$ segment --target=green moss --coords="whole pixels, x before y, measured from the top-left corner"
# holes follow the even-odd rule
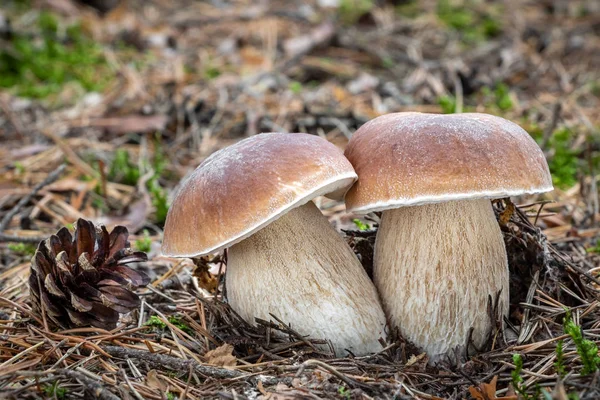
[[[563,347],[563,340],[559,340],[557,343],[556,350],[556,361],[554,364],[554,366],[558,375],[563,379],[567,372],[566,370],[564,358]]]
[[[160,178],[165,175],[168,162],[161,145],[158,139],[155,142],[155,151],[153,157],[149,160],[143,160],[142,165],[147,169],[152,168],[153,173],[146,183],[146,188],[148,189],[153,207],[155,211],[155,223],[164,224],[168,210],[168,196],[167,191],[160,185]],[[142,174],[138,165],[131,161],[128,151],[119,148],[115,153],[109,169],[108,178],[111,181],[133,186],[137,184]]]
[[[501,82],[495,85],[492,90],[490,87],[483,87],[479,92],[479,102],[484,105],[487,109],[491,109],[493,114],[501,114],[512,109],[514,105],[511,98],[509,86]]]
[[[499,10],[487,4],[478,11],[477,2],[473,0],[458,1],[454,0],[439,0],[437,4],[437,14],[439,19],[450,28],[460,33],[462,39],[465,44],[471,44],[483,41],[498,36],[502,33],[502,27],[499,18]]]
[[[503,83],[497,84],[494,92],[495,98],[495,103],[498,108],[503,111],[507,111],[513,108],[513,104],[512,100],[510,96],[509,89],[507,85]]]
[[[168,196],[166,191],[159,183],[157,178],[154,178],[148,181],[148,188],[150,193],[152,204],[155,210],[155,220],[159,223],[163,224],[166,220],[166,218],[168,211]]]
[[[369,13],[373,9],[374,5],[374,0],[341,0],[339,5],[338,12],[340,19],[344,24],[350,25],[355,23],[363,16]]]
[[[600,97],[600,81],[593,81],[591,84],[591,92],[594,96],[599,97]]]
[[[147,230],[143,230],[143,237],[135,241],[135,246],[137,250],[147,253],[150,252],[151,248],[152,241],[149,234]]]
[[[193,330],[189,326],[183,322],[181,318],[174,316],[168,318],[169,322],[181,330],[189,334],[193,334]],[[147,326],[151,326],[158,329],[163,330],[167,329],[167,324],[159,317],[154,315],[149,318],[144,325]]]
[[[572,149],[574,136],[571,130],[565,127],[563,127],[554,131],[548,140],[547,147],[551,150],[548,156],[548,163],[554,185],[563,189],[571,187],[578,182],[578,171],[585,172],[588,168],[581,161],[578,156],[578,151]],[[540,127],[534,126],[529,132],[532,137],[541,145],[543,141],[544,132]]]
[[[50,398],[61,400],[66,399],[67,397],[67,390],[66,388],[62,388],[58,386],[58,381],[57,381],[50,385],[46,385],[42,386],[42,391],[43,389],[44,394]]]
[[[351,390],[350,390],[344,386],[339,386],[338,389],[338,394],[343,398],[347,400],[349,400],[353,397],[352,396]]]
[[[565,127],[554,132],[549,141],[549,145],[554,152],[549,161],[549,165],[552,175],[554,184],[559,187],[564,188],[571,187],[577,183],[577,174],[579,167],[579,160],[577,156],[577,152],[571,149],[573,137],[572,132]]]
[[[186,324],[185,324],[181,318],[174,316],[172,316],[168,318],[170,323],[172,324],[184,332],[189,334],[193,334],[193,330]]]
[[[35,254],[36,248],[37,247],[32,244],[22,243],[12,243],[8,244],[8,249],[13,252],[20,256],[32,256]]]
[[[0,49],[0,87],[10,89],[20,96],[35,98],[45,98],[50,95],[59,93],[67,83],[76,83],[86,91],[101,91],[112,78],[112,74],[105,59],[101,48],[90,38],[84,35],[80,25],[76,24],[67,27],[64,33],[59,34],[59,22],[53,14],[46,12],[41,12],[36,22],[38,35],[32,35],[28,33],[16,32],[10,40],[8,44]]]
[[[160,329],[166,329],[167,326],[165,322],[164,322],[157,316],[153,315],[148,319],[144,325],[154,327]]]
[[[438,103],[441,107],[444,114],[451,114],[456,112],[456,99],[454,96],[450,95],[445,95],[447,96],[442,96],[438,99]]]
[[[596,253],[600,254],[600,239],[596,241],[596,245],[587,249],[586,251],[589,253]]]
[[[288,86],[291,92],[295,94],[299,94],[301,93],[303,88],[301,83],[297,81],[291,81]]]
[[[408,18],[415,18],[422,12],[419,6],[419,2],[415,0],[407,0],[395,6],[395,12],[399,15]]]
[[[209,80],[215,79],[216,78],[221,75],[221,71],[217,68],[213,66],[209,66],[211,67],[206,68],[204,72],[205,78]]]
[[[21,162],[17,161],[15,162],[14,163],[14,167],[17,173],[18,174],[22,174],[25,172],[25,168],[23,164]]]
[[[594,373],[600,369],[600,357],[598,353],[598,346],[592,341],[584,338],[582,329],[572,320],[570,312],[567,313],[563,321],[564,332],[570,336],[576,347],[577,352],[580,357],[583,367],[581,371],[582,376]]]
[[[118,149],[115,153],[114,157],[109,169],[108,178],[110,181],[122,183],[128,185],[136,185],[140,177],[140,172],[139,167],[130,161],[129,151],[122,149]]]

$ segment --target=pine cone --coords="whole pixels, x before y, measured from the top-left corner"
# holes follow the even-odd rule
[[[110,330],[116,326],[120,313],[126,313],[138,307],[140,303],[138,296],[131,290],[149,284],[149,278],[144,274],[125,265],[134,262],[147,261],[146,253],[133,251],[129,246],[127,228],[118,226],[109,234],[104,226],[95,227],[92,222],[78,219],[73,237],[67,229],[63,228],[46,240],[40,243],[32,260],[29,282],[33,309],[40,316],[44,311],[49,324],[63,328],[92,326]]]

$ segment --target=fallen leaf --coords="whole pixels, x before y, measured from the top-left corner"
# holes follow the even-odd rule
[[[156,370],[152,369],[147,374],[146,381],[147,379],[147,385],[153,389],[157,389],[163,393],[167,390],[167,386],[160,376]]]
[[[474,400],[479,400],[517,400],[519,397],[513,395],[502,397],[496,397],[496,388],[497,384],[498,376],[494,376],[490,383],[480,383],[478,387],[472,386],[469,387],[469,392]]]
[[[499,217],[500,223],[501,225],[505,226],[510,220],[515,211],[515,207],[511,200],[510,199],[506,199],[506,207],[504,211],[500,214],[500,219]]]
[[[193,272],[193,276],[197,278],[198,286],[204,289],[210,293],[215,293],[218,285],[218,277],[210,273],[210,267],[206,258],[202,257],[197,264]]]
[[[87,121],[87,125],[92,127],[105,128],[114,133],[119,134],[135,132],[140,133],[164,130],[166,125],[169,121],[169,117],[165,115],[150,115],[146,116],[142,115],[128,115],[126,116],[98,118]]]
[[[217,348],[206,353],[204,357],[206,363],[215,366],[235,366],[237,363],[236,357],[232,355],[233,347],[232,345],[226,343],[221,346]]]
[[[418,355],[412,355],[407,361],[405,365],[406,368],[415,364],[421,360],[426,356],[426,353],[422,353]]]

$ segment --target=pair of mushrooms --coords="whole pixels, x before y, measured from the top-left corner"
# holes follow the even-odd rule
[[[351,138],[344,155],[333,145],[315,135],[266,133],[243,140],[208,157],[184,184],[171,206],[165,228],[163,252],[169,256],[191,257],[229,248],[226,280],[231,307],[252,324],[255,317],[269,320],[271,312],[305,335],[330,339],[336,354],[367,354],[382,349],[379,340],[385,338],[385,316],[405,337],[427,352],[432,362],[464,350],[469,338],[477,348],[484,344],[493,325],[488,310],[488,298],[497,299],[498,318],[502,319],[509,311],[507,252],[489,199],[550,191],[553,187],[546,160],[534,140],[517,125],[501,118],[483,114],[440,115],[415,113],[397,113],[379,117],[362,126]],[[310,200],[321,195],[345,199],[348,210],[358,213],[383,211],[375,245],[373,286],[353,252]]]

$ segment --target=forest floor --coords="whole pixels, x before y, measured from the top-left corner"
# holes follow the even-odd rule
[[[382,398],[463,399],[600,399],[600,220],[598,184],[600,157],[600,5],[595,0],[418,1],[326,0],[303,2],[259,1],[128,0],[103,14],[72,0],[8,0],[0,9],[0,386],[1,398],[195,399]],[[521,124],[546,153],[556,190],[543,196],[513,199],[516,212],[502,214],[509,202],[495,203],[502,224],[511,270],[511,307],[505,330],[492,338],[486,349],[459,366],[428,365],[426,356],[397,336],[373,356],[334,355],[315,346],[321,338],[303,338],[276,321],[250,327],[221,302],[223,258],[176,259],[160,256],[161,235],[169,202],[180,181],[211,153],[257,132],[305,132],[320,135],[343,148],[356,128],[380,114],[407,110],[427,112],[488,112]],[[129,229],[131,246],[149,255],[149,261],[138,267],[150,275],[151,284],[139,291],[143,306],[122,318],[117,328],[52,329],[32,311],[27,280],[36,243],[80,218]],[[369,267],[378,216],[363,218],[348,214],[341,203],[319,198],[317,203]]]

